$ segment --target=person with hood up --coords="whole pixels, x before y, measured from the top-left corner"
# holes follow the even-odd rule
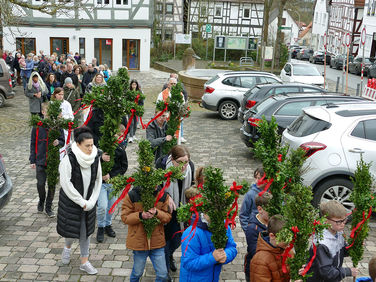
[[[80,98],[81,99],[79,91],[74,85],[72,79],[69,77],[67,77],[64,82],[63,88],[64,90],[64,100],[66,100],[71,104],[73,112],[76,112],[79,108],[81,104]]]
[[[47,99],[48,90],[43,80],[38,73],[39,72],[33,72],[28,82],[27,87],[25,90],[25,94],[29,99],[29,109],[31,114],[36,114],[41,115],[41,104],[43,103],[44,99]]]

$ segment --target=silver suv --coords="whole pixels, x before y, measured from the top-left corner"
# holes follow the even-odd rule
[[[243,98],[244,93],[257,84],[266,83],[271,83],[282,82],[276,75],[267,72],[249,71],[235,71],[233,72],[227,72],[218,74],[205,83],[204,86],[205,92],[202,98],[202,106],[207,109],[213,111],[218,111],[221,118],[226,120],[235,119],[237,116],[239,108]]]

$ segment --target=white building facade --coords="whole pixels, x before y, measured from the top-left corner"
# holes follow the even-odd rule
[[[362,31],[365,26],[366,34],[366,38],[364,48],[365,46],[365,57],[375,57],[376,55],[376,4],[376,0],[366,0],[364,9],[363,20]],[[360,50],[360,54],[362,54],[363,50],[363,46],[361,43]]]
[[[184,33],[184,24],[183,20],[184,12],[184,5],[183,0],[158,0],[156,4],[154,16],[155,16],[155,22],[156,34],[159,35],[162,41],[167,40],[174,40],[174,33]]]
[[[311,43],[314,50],[323,50],[326,48],[324,47],[325,41],[325,33],[327,33],[328,29],[328,21],[329,17],[328,8],[329,8],[328,4],[328,0],[316,0],[316,2],[312,24],[312,39]]]
[[[284,43],[287,45],[292,45],[297,44],[299,38],[298,38],[300,30],[298,25],[294,19],[291,16],[288,11],[284,10],[282,16],[282,27],[287,28],[292,28],[290,29],[282,29],[282,31],[284,35]],[[272,43],[276,40],[276,37],[278,29],[278,18],[275,18],[269,26],[269,35]]]
[[[40,50],[47,54],[66,54],[70,52],[78,53],[90,63],[93,57],[97,59],[98,64],[107,64],[110,69],[116,70],[122,66],[126,66],[131,70],[145,71],[150,69],[150,51],[151,29],[153,22],[153,14],[154,6],[152,0],[137,1],[133,0],[88,0],[80,10],[73,9],[59,13],[55,16],[50,16],[33,10],[20,9],[14,13],[18,13],[21,19],[17,27],[4,27],[4,50],[13,50],[20,49],[25,54],[31,52],[38,54]],[[33,4],[37,5],[43,3],[42,1],[32,0]]]

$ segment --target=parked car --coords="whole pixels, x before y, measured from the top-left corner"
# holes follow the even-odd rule
[[[367,74],[368,78],[376,78],[376,60],[368,69]]]
[[[296,82],[314,85],[324,88],[324,78],[319,72],[315,66],[306,63],[294,62],[287,62],[284,67],[281,71],[280,77],[283,82]]]
[[[356,56],[353,61],[349,63],[348,68],[349,68],[349,72],[354,74],[359,75],[361,74],[361,70],[362,58],[361,56]],[[364,58],[364,75],[367,75],[368,69],[372,64],[373,59],[374,61],[373,57],[371,62],[371,58]]]
[[[291,49],[291,58],[295,58],[297,57],[297,53],[299,53],[302,48],[303,47],[295,47]]]
[[[243,94],[255,85],[261,83],[269,83],[282,82],[276,75],[267,72],[247,71],[236,71],[234,72],[227,72],[218,74],[205,83],[204,86],[205,92],[202,98],[202,107],[212,111],[217,111],[222,119],[228,120],[237,118],[238,109],[243,98]]]
[[[300,60],[309,60],[310,56],[315,52],[311,49],[307,48],[302,48],[297,54],[296,58]]]
[[[306,108],[300,116],[283,132],[282,143],[289,145],[291,149],[303,148],[306,152],[307,159],[305,162],[304,174],[302,175],[304,184],[312,187],[314,195],[313,203],[316,207],[322,202],[330,200],[336,200],[340,202],[350,211],[354,206],[350,199],[350,195],[354,185],[351,181],[361,156],[365,162],[370,163],[370,171],[375,180],[376,174],[376,102],[369,102],[367,103],[350,103],[317,107]]]
[[[337,94],[325,94],[319,93],[303,94],[305,93],[294,94],[288,93],[290,94],[284,94],[272,96],[263,100],[256,106],[252,108],[247,116],[245,116],[245,120],[240,130],[241,132],[241,137],[246,146],[251,147],[253,143],[259,139],[259,133],[257,127],[257,123],[265,116],[266,121],[271,121],[272,116],[274,116],[278,125],[278,133],[281,134],[301,113],[303,108],[312,106],[337,103],[348,101],[356,102],[355,101],[361,102],[368,101],[364,98]]]
[[[2,209],[9,201],[11,197],[13,188],[12,187],[12,182],[10,178],[6,172],[5,167],[4,161],[2,156],[0,153],[0,209]]]
[[[15,92],[13,89],[13,84],[11,74],[9,68],[3,59],[0,59],[0,107],[4,106],[6,98],[7,99],[9,99],[14,98],[15,94]]]
[[[322,63],[324,64],[325,51],[316,51],[310,56],[309,61],[309,62],[314,64],[318,63]],[[330,64],[332,54],[330,52],[326,52],[326,64]]]
[[[264,99],[273,95],[289,93],[305,93],[310,94],[313,92],[319,93],[319,92],[323,93],[328,92],[324,89],[319,87],[300,83],[292,83],[282,84],[278,84],[262,84],[254,86],[251,90],[247,91],[244,95],[243,100],[239,109],[238,115],[238,119],[242,124],[244,121],[244,115],[246,115],[250,109]]]

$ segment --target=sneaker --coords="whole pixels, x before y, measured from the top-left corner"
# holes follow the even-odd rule
[[[129,143],[133,143],[133,137],[130,137],[128,141]]]
[[[51,210],[46,209],[46,211],[45,211],[48,217],[52,218],[55,217],[55,213]]]
[[[105,228],[103,227],[98,227],[97,235],[96,238],[98,243],[102,243],[104,240],[104,236]]]
[[[38,213],[42,213],[44,210],[44,204],[40,202],[39,202],[37,207]]]
[[[86,272],[91,275],[97,274],[97,269],[93,267],[91,263],[88,260],[85,264],[81,264],[79,269]]]
[[[71,248],[68,248],[64,247],[62,254],[62,259],[61,257],[62,263],[66,265],[70,263]]]
[[[113,230],[111,225],[107,226],[103,229],[105,229],[105,233],[110,237],[115,238],[116,236],[116,234],[114,230]]]
[[[183,137],[182,136],[180,140],[181,142],[182,143],[186,143],[188,141]]]

